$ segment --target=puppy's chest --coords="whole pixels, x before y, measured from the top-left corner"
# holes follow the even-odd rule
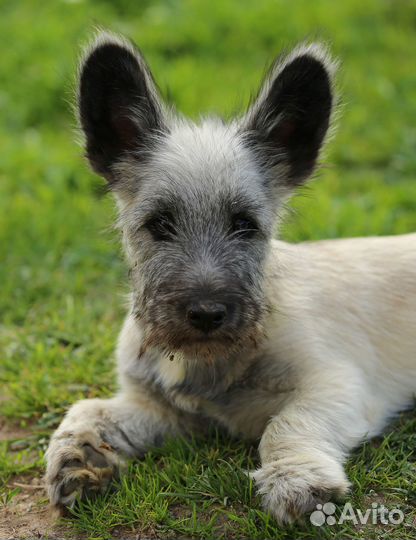
[[[260,436],[269,418],[276,414],[295,388],[294,376],[289,365],[267,354],[251,358],[237,358],[232,361],[219,361],[208,364],[200,362],[187,362],[180,358],[171,360],[165,357],[154,358],[152,364],[147,369],[148,382],[177,408],[210,417],[224,425],[233,433],[252,438]]]

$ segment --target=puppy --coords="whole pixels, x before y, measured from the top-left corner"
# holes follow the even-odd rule
[[[77,497],[104,490],[126,459],[143,455],[149,447],[161,444],[165,437],[200,430],[208,418],[237,436],[259,441],[261,467],[252,474],[265,507],[281,523],[289,523],[321,502],[346,494],[349,484],[342,465],[349,452],[363,440],[380,432],[390,416],[411,404],[416,387],[416,235],[340,240],[292,245],[273,239],[279,210],[297,186],[302,185],[315,170],[334,107],[333,78],[335,64],[322,44],[302,45],[275,63],[248,112],[228,123],[214,117],[191,123],[163,103],[141,53],[124,39],[103,33],[90,46],[79,69],[79,120],[85,135],[86,155],[94,171],[104,177],[115,197],[131,279],[131,304],[117,346],[119,390],[112,399],[89,399],[74,404],[53,436],[48,451],[46,480],[52,505],[71,506]]]

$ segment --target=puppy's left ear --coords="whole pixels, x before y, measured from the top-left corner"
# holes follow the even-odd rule
[[[278,181],[289,188],[302,184],[312,173],[316,165],[320,150],[329,126],[334,100],[332,79],[336,66],[322,45],[313,44],[298,47],[284,59],[276,62],[253,104],[244,118],[242,125],[244,136],[249,145],[253,147],[266,169],[272,174],[280,164]]]

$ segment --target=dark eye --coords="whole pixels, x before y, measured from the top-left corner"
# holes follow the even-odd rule
[[[258,230],[257,224],[251,219],[243,214],[236,214],[232,220],[232,226],[231,231],[236,235],[246,238],[250,238],[255,235]]]
[[[159,241],[168,241],[172,239],[176,232],[174,226],[174,221],[172,215],[169,213],[163,213],[155,216],[148,221],[145,226],[153,236],[154,240]]]

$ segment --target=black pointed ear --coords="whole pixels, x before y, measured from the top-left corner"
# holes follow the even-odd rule
[[[266,168],[272,171],[278,164],[284,179],[280,178],[288,187],[302,184],[313,171],[316,165],[320,150],[329,126],[333,103],[332,77],[336,64],[330,60],[324,47],[317,45],[308,45],[299,47],[283,60],[275,63],[257,98],[244,119],[243,126],[247,141],[253,146]]]
[[[86,138],[86,154],[93,169],[111,183],[115,181],[114,166],[125,153],[134,152],[138,157],[151,143],[153,135],[165,130],[163,110],[151,75],[141,55],[130,43],[110,34],[102,33],[89,48],[80,68],[78,102],[80,123]]]

